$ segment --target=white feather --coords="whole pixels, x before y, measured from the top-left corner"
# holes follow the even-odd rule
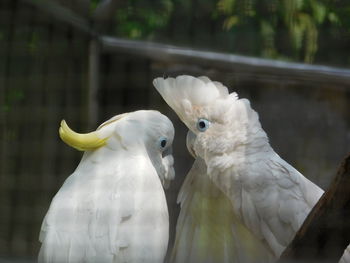
[[[165,100],[174,110],[184,122],[197,136],[193,149],[197,155],[204,159],[208,168],[207,172],[212,182],[222,190],[231,201],[236,216],[242,220],[246,226],[272,250],[277,259],[292,239],[312,208],[323,194],[323,190],[311,182],[274,152],[269,144],[267,136],[261,127],[257,113],[251,108],[248,99],[238,99],[236,94],[219,93],[217,84],[205,77],[195,78],[187,76],[181,76],[170,80],[156,79],[155,84],[156,88]],[[210,123],[210,127],[204,132],[195,129],[196,121],[204,116]],[[184,111],[179,105],[185,101],[194,108]]]
[[[139,138],[126,138],[121,128],[119,131],[125,141],[135,141],[140,142],[134,145],[129,144],[127,148],[123,147],[119,141],[109,139],[107,146],[85,153],[75,172],[69,176],[53,199],[42,225],[40,236],[42,244],[39,254],[39,262],[163,262],[168,243],[169,220],[165,195],[154,162],[149,159],[156,158],[149,155],[142,142],[150,140],[144,127],[136,127]],[[158,129],[154,129],[160,132],[166,130],[169,136],[169,144],[172,144],[173,127],[170,121],[163,115],[157,122],[167,121]],[[149,121],[154,117],[162,116],[158,113],[146,111],[139,114]],[[135,119],[127,117],[125,122],[117,125],[131,125],[135,124]],[[133,136],[133,130],[124,130]],[[116,144],[112,147],[106,147],[112,143]],[[159,153],[159,162],[161,163],[161,153]],[[154,145],[157,150],[159,145]]]
[[[170,262],[175,263],[191,262],[196,263],[220,263],[239,262],[243,263],[250,262],[271,262],[273,258],[271,252],[264,247],[261,240],[253,235],[234,215],[233,209],[229,200],[211,181],[206,173],[206,167],[205,163],[201,158],[197,158],[193,165],[184,182],[179,193],[178,200],[181,204],[181,211],[177,223],[175,244],[172,253]]]

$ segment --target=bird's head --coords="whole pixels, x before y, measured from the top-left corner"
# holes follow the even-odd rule
[[[190,76],[183,75],[175,78],[158,78],[153,81],[154,86],[168,104],[177,114],[190,130],[192,134],[190,138],[191,146],[196,155],[204,159],[207,164],[209,169],[215,166],[221,170],[225,169],[232,164],[226,156],[240,149],[244,151],[248,149],[247,145],[252,143],[257,140],[263,140],[265,144],[267,140],[266,133],[262,130],[257,113],[250,106],[248,99],[239,99],[235,92],[229,93],[228,89],[221,83],[212,81],[206,77],[201,77],[197,78]]]
[[[174,137],[174,128],[172,122],[164,115],[157,111],[149,110],[138,111],[117,115],[103,123],[93,132],[83,134],[77,133],[70,129],[64,120],[60,123],[59,134],[62,140],[70,146],[78,150],[93,153],[97,159],[102,157],[111,158],[114,154],[119,153],[126,156],[134,156],[138,154],[144,154],[148,155],[164,186],[167,187],[175,175],[173,166],[174,162],[172,154],[172,144]]]

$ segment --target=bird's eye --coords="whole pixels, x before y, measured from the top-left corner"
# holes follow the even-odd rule
[[[167,143],[167,138],[163,137],[162,136],[159,140],[159,144],[158,142],[160,148],[163,149],[166,147]]]
[[[201,118],[199,119],[198,120],[197,125],[197,129],[202,132],[206,131],[209,127],[210,125],[210,121],[206,119]]]

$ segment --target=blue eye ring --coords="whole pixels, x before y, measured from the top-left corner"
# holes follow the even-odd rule
[[[206,119],[202,118],[200,118],[199,120],[198,118],[197,125],[196,123],[197,128],[200,132],[204,132],[205,131],[209,128],[210,124],[210,121]]]
[[[161,149],[164,149],[167,145],[167,138],[165,137],[160,137],[158,141],[158,144]]]

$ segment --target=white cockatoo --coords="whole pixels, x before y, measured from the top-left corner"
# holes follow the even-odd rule
[[[183,184],[178,196],[178,201],[181,205],[180,214],[177,223],[175,243],[171,253],[170,263],[183,263],[187,262],[196,263],[229,263],[233,262],[238,263],[255,263],[271,262],[273,258],[272,252],[263,245],[262,241],[254,236],[242,223],[235,214],[229,199],[210,179],[207,173],[207,167],[204,160],[200,157],[196,156],[193,146],[196,137],[190,130],[187,135],[186,145],[189,151],[192,155],[196,159]]]
[[[236,93],[229,94],[228,89],[219,82],[214,82],[206,77],[179,76],[175,78],[156,78],[153,83],[155,87],[170,107],[176,112],[179,117],[195,135],[193,146],[196,155],[204,160],[206,167],[206,171],[202,171],[230,200],[234,215],[243,222],[246,227],[272,251],[275,258],[279,257],[285,248],[291,241],[312,208],[323,194],[323,190],[306,178],[277,154],[270,145],[266,134],[262,128],[257,114],[251,107],[248,99],[239,99]]]
[[[174,136],[174,128],[172,123],[167,117],[156,111],[146,110],[142,110],[115,116],[101,125],[96,131],[85,134],[79,134],[72,131],[63,120],[59,132],[60,136],[68,145],[85,152],[77,168],[66,180],[54,198],[46,215],[43,222],[39,239],[42,243],[39,258],[39,262],[142,262],[159,263],[163,262],[167,250],[169,230],[168,210],[164,191],[161,182],[165,184],[174,177],[173,158],[170,152]]]

